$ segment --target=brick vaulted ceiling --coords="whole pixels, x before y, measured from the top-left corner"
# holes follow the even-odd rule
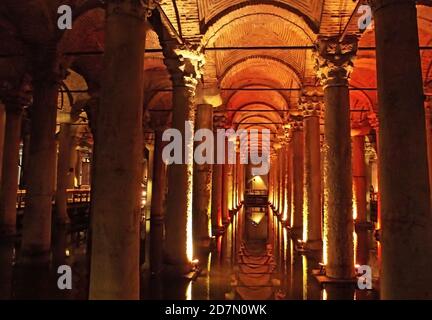
[[[255,122],[275,123],[266,126],[277,133],[282,128],[280,124],[286,122],[289,114],[296,114],[299,92],[304,83],[314,81],[314,62],[311,49],[293,50],[274,49],[240,50],[209,50],[220,47],[281,47],[288,46],[311,47],[319,36],[340,35],[344,32],[359,35],[361,48],[375,46],[373,29],[360,34],[357,26],[356,1],[350,0],[199,0],[163,0],[160,5],[168,22],[163,26],[172,28],[179,38],[191,43],[198,44],[205,48],[206,62],[204,69],[204,81],[206,85],[215,85],[222,89],[223,104],[220,108],[233,126],[247,126]],[[4,81],[17,82],[30,69],[29,47],[57,41],[60,52],[87,51],[104,51],[104,13],[102,1],[98,0],[0,0],[0,86]],[[160,52],[145,53],[145,109],[171,109],[171,82]],[[350,85],[359,89],[376,87],[375,52],[364,50],[358,53]],[[75,56],[69,62],[71,68],[86,80],[88,89],[98,91],[102,61],[102,55]],[[351,109],[363,112],[352,112],[353,121],[360,121],[367,117],[368,112],[377,109],[376,91],[371,90],[357,90],[351,92]],[[424,46],[432,46],[432,1],[424,0],[418,6],[418,17],[420,44]],[[73,29],[63,34],[56,29],[57,8],[60,4],[70,4],[76,14]],[[432,94],[432,50],[421,51],[424,82]],[[160,27],[148,32],[146,48],[160,49]],[[254,91],[242,91],[235,88],[288,89],[294,90]],[[272,112],[255,112],[258,110],[268,110]],[[353,15],[352,23],[347,24]]]

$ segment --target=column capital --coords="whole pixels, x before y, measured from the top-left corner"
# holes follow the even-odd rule
[[[171,116],[170,112],[168,111],[166,112],[151,112],[149,118],[148,127],[155,132],[162,132],[169,128],[169,124]]]
[[[160,0],[106,0],[108,5],[106,10],[107,14],[107,17],[114,14],[121,15],[126,15],[143,20],[145,20],[151,16],[153,11],[157,6],[160,2]]]
[[[205,63],[205,57],[201,49],[188,45],[180,45],[174,42],[174,40],[162,42],[162,44],[164,55],[164,62],[171,76],[173,87],[186,87],[191,95],[195,96],[197,86],[203,74],[203,67]]]
[[[378,118],[376,113],[370,113],[368,116],[368,120],[371,127],[375,130],[377,130],[379,127],[379,118]]]
[[[303,117],[297,117],[292,119],[291,119],[289,124],[290,126],[291,132],[300,131],[304,130],[303,129]]]
[[[304,118],[309,117],[320,117],[322,112],[324,108],[324,100],[322,90],[317,87],[304,87],[302,94],[299,99],[299,108],[302,112]]]
[[[354,36],[348,36],[343,42],[339,42],[338,38],[333,37],[329,38],[319,38],[315,44],[315,50],[314,54],[315,60],[315,68],[317,75],[321,82],[324,88],[331,86],[348,86],[348,81],[353,68],[353,60],[356,54],[358,46],[358,39]]]
[[[214,130],[220,129],[224,129],[225,127],[226,120],[226,116],[222,114],[214,114],[213,119],[213,124]]]
[[[214,108],[221,106],[223,103],[219,87],[216,85],[209,85],[202,83],[204,84],[199,85],[197,91],[196,100],[196,104],[199,105],[210,105]]]
[[[21,114],[23,110],[24,106],[29,106],[32,101],[30,82],[30,78],[24,78],[19,86],[15,86],[11,83],[6,81],[0,84],[0,100],[4,103],[6,112],[9,113],[16,113]]]
[[[351,136],[355,137],[356,136],[362,136],[367,135],[370,131],[371,127],[370,123],[368,119],[363,119],[361,120],[354,120],[352,121],[351,130]]]

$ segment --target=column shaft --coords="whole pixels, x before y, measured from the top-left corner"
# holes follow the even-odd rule
[[[150,226],[150,269],[152,274],[158,274],[162,271],[163,255],[163,242],[164,234],[163,230],[164,224],[164,211],[166,191],[166,166],[162,158],[162,153],[164,145],[162,140],[163,130],[157,128],[155,131],[155,138],[153,176],[157,178],[157,183],[152,184],[153,194],[151,203]]]
[[[321,207],[321,172],[320,168],[321,164],[320,153],[320,129],[319,116],[316,115],[304,117],[304,138],[305,142],[304,155],[304,163],[305,207],[304,214],[306,214],[303,238],[303,240],[307,241],[307,247],[313,250],[322,248],[322,240]]]
[[[143,62],[145,46],[147,7],[141,2],[123,1],[109,1],[107,5],[107,15],[105,27],[105,41],[104,70],[101,94],[100,109],[104,112],[98,112],[96,119],[95,141],[92,174],[92,219],[91,223],[92,239],[90,284],[90,299],[139,299],[139,267],[142,163],[143,156],[142,127],[143,103]]]
[[[424,104],[424,99],[418,34],[416,5],[414,1],[376,0],[374,13],[377,54],[377,70],[380,130],[379,131],[379,178],[381,196],[382,232],[382,250],[381,299],[432,299],[432,275],[429,271],[432,260],[432,231],[431,227],[432,221],[430,206],[430,191],[428,178]]]
[[[34,76],[33,81],[33,104],[31,107],[31,132],[29,156],[29,167],[25,201],[26,203],[24,214],[22,236],[22,247],[20,260],[22,263],[38,261],[44,263],[48,261],[51,242],[51,227],[52,205],[55,186],[56,144],[55,135],[56,127],[57,101],[59,84],[55,74],[47,76],[50,78]],[[51,51],[44,61],[48,61],[47,66],[56,59]],[[39,68],[47,67],[43,63]]]
[[[212,176],[213,165],[208,163],[202,164],[198,164],[194,163],[193,190],[193,231],[194,245],[196,249],[208,249],[211,230],[210,230],[209,226],[211,215]],[[213,124],[213,105],[208,104],[197,105],[196,126],[195,130],[206,129],[212,132]]]
[[[304,190],[303,186],[304,164],[304,134],[302,128],[295,128],[293,132],[293,199],[293,235],[297,238],[301,236],[303,229],[303,202]]]
[[[21,132],[22,108],[8,108],[6,119],[6,126],[3,156],[2,176],[0,194],[0,236],[5,236],[14,235],[16,232],[16,217],[17,213],[16,209],[18,185],[18,174],[19,152]]]
[[[365,136],[360,135],[353,137],[353,152],[352,150],[353,158],[353,177],[354,193],[356,216],[356,220],[360,222],[366,222],[367,218],[367,206],[366,191],[367,193],[366,184],[366,173],[365,150]]]

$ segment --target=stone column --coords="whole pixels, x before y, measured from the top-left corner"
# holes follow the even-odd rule
[[[328,277],[340,279],[350,279],[354,277],[353,226],[352,203],[351,141],[350,128],[350,106],[348,81],[352,66],[352,58],[357,48],[357,39],[348,37],[340,44],[337,39],[319,39],[317,45],[317,74],[324,88],[325,117],[325,148],[326,152],[325,171],[325,180],[326,196],[324,226],[327,245],[327,261],[326,272]]]
[[[196,251],[204,249],[208,251],[211,231],[209,227],[211,216],[212,175],[213,163],[207,163],[200,164],[194,163],[193,190],[193,231],[194,247]],[[209,104],[199,104],[197,108],[196,123],[195,121],[196,130],[205,129],[211,133],[213,133],[213,106]],[[205,152],[211,152],[207,148]],[[208,156],[208,154],[203,154],[202,156]],[[207,141],[200,143],[208,143]]]
[[[367,221],[367,201],[366,196],[367,192],[366,181],[366,173],[365,150],[365,135],[357,135],[352,138],[352,154],[353,158],[352,165],[354,193],[355,206],[356,214],[356,221],[363,223]]]
[[[323,102],[322,96],[316,88],[310,88],[309,91],[305,91],[303,95],[300,99],[300,107],[303,112],[304,142],[304,204],[305,208],[304,213],[306,216],[303,221],[303,239],[306,243],[307,250],[318,250],[322,249],[321,195],[321,165],[320,142],[320,117]]]
[[[174,273],[183,274],[189,272],[192,267],[189,263],[194,259],[192,237],[192,206],[193,184],[193,169],[194,163],[193,156],[195,112],[194,102],[196,87],[201,76],[201,69],[203,65],[204,59],[201,53],[185,49],[163,42],[165,62],[171,75],[173,86],[173,103],[172,128],[179,130],[181,134],[184,150],[181,164],[168,164],[168,184],[167,207],[165,225],[166,232],[165,249],[165,259],[167,266],[171,266]]]
[[[107,3],[106,11],[104,70],[100,101],[100,111],[96,116],[96,128],[92,175],[92,215],[91,228],[92,234],[91,265],[89,299],[139,299],[139,261],[140,239],[141,191],[143,148],[142,118],[143,114],[143,69],[146,32],[148,28],[147,19],[152,9],[153,1],[112,0]]]
[[[213,235],[220,231],[223,224],[223,203],[222,205],[223,197],[223,165],[217,162],[217,154],[221,151],[217,149],[217,145],[215,141],[215,154],[214,152],[215,159],[215,163],[213,166],[212,189],[212,197],[211,195],[212,203],[212,228],[214,232]],[[215,115],[213,123],[214,127],[213,129],[214,133],[214,137],[216,137],[217,130],[223,128],[223,124],[225,120],[225,116]]]
[[[229,212],[232,208],[232,203],[233,181],[233,174],[232,169],[233,165],[227,163],[223,165],[223,205],[222,203],[223,211],[223,223],[225,224],[229,222]]]
[[[372,0],[374,15],[376,43],[379,118],[380,122],[379,139],[379,166],[382,218],[382,271],[380,281],[380,293],[382,299],[432,299],[432,275],[429,271],[432,261],[432,234],[432,221],[430,203],[430,190],[428,176],[425,125],[424,97],[419,46],[416,5],[415,1],[383,0]]]
[[[303,124],[301,120],[293,121],[292,125],[293,163],[293,212],[292,210],[293,217],[293,221],[292,230],[294,238],[301,238],[303,229],[303,203],[304,189],[303,185],[304,173],[304,141]]]
[[[22,118],[22,141],[23,145],[22,156],[22,165],[19,186],[20,189],[26,189],[29,164],[30,142],[30,120],[28,116],[28,112],[24,111]]]
[[[4,145],[3,156],[2,176],[0,194],[0,236],[11,236],[16,234],[16,218],[17,212],[16,208],[18,185],[18,174],[19,152],[21,136],[21,130],[23,107],[22,103],[15,101],[9,101],[6,106],[6,125]]]
[[[28,170],[26,194],[26,203],[23,222],[21,255],[19,259],[19,263],[47,263],[49,259],[49,254],[51,243],[51,223],[53,199],[55,186],[56,158],[56,141],[55,136],[59,83],[65,76],[65,70],[61,69],[56,51],[55,44],[41,48],[35,49],[32,56],[33,104],[30,109],[31,125],[31,132],[29,156],[28,160],[29,166]]]
[[[163,149],[166,143],[162,139],[163,133],[167,128],[166,121],[159,121],[162,119],[153,119],[151,122],[154,132],[154,155],[153,176],[157,178],[157,183],[152,184],[153,192],[151,204],[150,223],[150,270],[152,275],[157,275],[161,273],[163,264],[164,219],[165,213],[165,200],[167,188],[166,166],[163,161],[162,154]]]
[[[55,201],[56,205],[56,212],[55,219],[57,224],[69,224],[69,218],[67,212],[67,189],[71,187],[70,184],[71,175],[74,176],[74,163],[70,162],[74,152],[76,155],[75,145],[71,131],[71,123],[60,123],[59,142],[59,150],[57,166],[57,184]]]

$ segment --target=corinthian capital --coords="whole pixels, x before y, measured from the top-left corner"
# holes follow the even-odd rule
[[[311,117],[313,116],[320,117],[322,112],[324,108],[323,94],[321,88],[313,87],[304,87],[302,94],[299,99],[299,108],[303,113],[303,117]]]
[[[203,67],[205,63],[205,57],[200,48],[196,48],[188,45],[179,45],[171,41],[161,43],[162,45],[165,59],[164,61],[170,74],[173,83],[173,87],[184,87],[188,88],[191,95],[195,95],[196,89],[203,72]]]
[[[160,0],[107,0],[107,16],[115,14],[126,15],[140,19],[145,20],[151,16],[152,12],[156,7]]]
[[[320,38],[316,43],[314,57],[315,55],[316,62],[315,69],[323,87],[334,86],[348,85],[348,81],[353,68],[353,60],[357,51],[358,45],[358,39],[353,36],[349,37],[346,37],[343,42],[339,42],[337,38]]]

